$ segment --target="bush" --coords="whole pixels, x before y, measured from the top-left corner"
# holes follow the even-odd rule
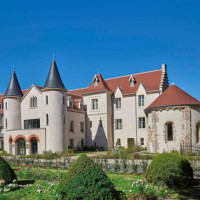
[[[68,200],[75,199],[79,199],[106,200],[111,200],[118,199],[118,194],[109,178],[107,176],[102,170],[103,169],[89,167],[84,170],[78,175],[73,179],[69,181],[64,185],[62,186],[62,190],[60,194],[62,199]]]
[[[191,183],[193,180],[193,170],[188,160],[182,156],[180,155],[167,153],[163,153],[154,158],[154,159],[150,164],[146,172],[146,177],[148,181],[157,184],[163,183],[169,187],[186,185]]]
[[[0,179],[3,179],[4,180],[6,184],[11,183],[12,183],[14,179],[17,179],[15,174],[14,171],[6,161],[1,157],[0,158]]]
[[[82,171],[87,168],[91,167],[95,167],[99,168],[101,167],[97,164],[91,159],[87,156],[83,154],[69,167],[69,168],[64,179],[60,182],[64,183],[72,179]]]

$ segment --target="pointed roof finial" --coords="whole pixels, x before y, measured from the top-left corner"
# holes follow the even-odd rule
[[[13,64],[13,73],[15,70],[15,68]]]
[[[53,51],[53,61],[55,61],[55,55]]]
[[[99,74],[99,68],[97,68],[97,74]]]

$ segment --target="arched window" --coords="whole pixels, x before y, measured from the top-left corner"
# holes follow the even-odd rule
[[[34,96],[30,98],[30,108],[34,108],[37,107],[37,97]]]
[[[17,142],[17,154],[20,155],[26,155],[26,143],[24,139],[22,138],[20,138]]]
[[[200,121],[198,124],[197,122],[196,129],[196,143],[200,143]]]
[[[50,115],[46,114],[46,124],[48,127],[49,123],[49,116]]]
[[[173,141],[173,124],[171,123],[167,123],[166,126],[167,137],[167,141]]]
[[[38,142],[36,138],[32,138],[31,141],[31,153],[33,154],[37,154],[38,152]]]

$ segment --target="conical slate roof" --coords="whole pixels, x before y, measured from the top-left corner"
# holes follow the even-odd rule
[[[62,89],[66,90],[66,89],[63,83],[58,70],[56,63],[54,58],[53,58],[50,70],[45,84],[43,89]]]
[[[4,97],[22,97],[23,95],[23,94],[20,87],[15,71],[13,69],[13,71],[8,87],[4,95]]]
[[[200,107],[200,102],[196,99],[175,85],[173,84],[167,88],[159,97],[148,106],[146,110],[158,107],[174,106],[179,105],[199,105]]]

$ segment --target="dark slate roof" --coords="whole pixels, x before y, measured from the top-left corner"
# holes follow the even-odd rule
[[[20,87],[15,71],[13,69],[13,71],[8,87],[4,95],[4,97],[10,97],[14,96],[21,97],[23,96],[23,94]]]
[[[66,89],[63,83],[58,70],[56,63],[54,58],[53,58],[50,70],[45,84],[43,89]]]

